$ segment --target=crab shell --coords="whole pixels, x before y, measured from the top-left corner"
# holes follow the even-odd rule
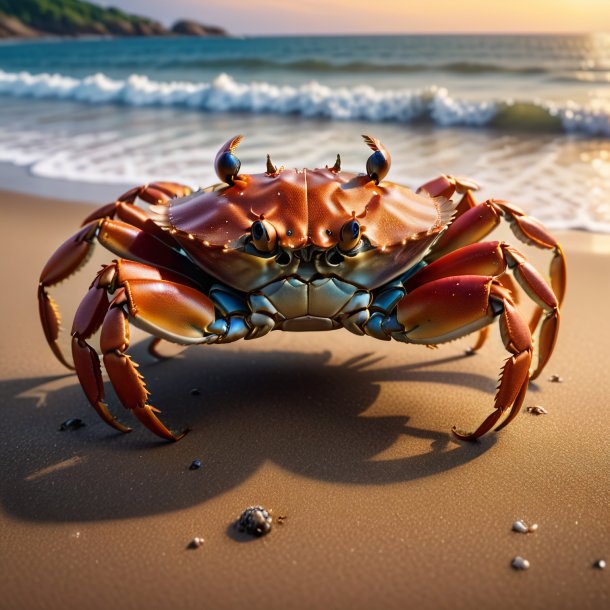
[[[166,210],[166,224],[184,249],[206,272],[239,291],[250,292],[281,278],[305,274],[303,260],[311,260],[315,274],[337,277],[362,288],[372,290],[398,277],[419,260],[452,218],[456,205],[446,198],[414,193],[407,188],[391,182],[376,183],[367,175],[323,169],[284,170],[270,174],[240,175],[231,186],[217,185],[185,198],[173,200]],[[359,220],[367,247],[335,257],[314,254],[329,253],[338,247],[342,226],[355,217]],[[263,219],[271,224],[277,233],[277,248],[271,253],[263,253],[247,247],[253,222]],[[309,249],[310,257],[292,256],[296,252]],[[310,265],[303,280],[312,276]]]

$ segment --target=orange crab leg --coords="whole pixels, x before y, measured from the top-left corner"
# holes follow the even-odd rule
[[[471,244],[458,249],[429,264],[419,271],[405,282],[405,287],[408,293],[420,286],[435,280],[447,277],[465,275],[500,276],[506,271],[506,262],[502,249],[503,244],[498,241],[490,241]]]
[[[78,378],[87,398],[102,419],[110,426],[122,432],[129,432],[131,429],[123,425],[110,413],[104,400],[105,394],[99,357],[93,348],[85,341],[101,326],[109,307],[107,290],[111,285],[115,277],[116,267],[112,265],[102,269],[98,274],[76,312],[72,329],[72,353]]]
[[[132,226],[145,231],[161,241],[171,248],[176,248],[178,245],[171,235],[156,224],[154,222],[147,213],[134,205],[118,201],[111,206],[113,206],[109,213],[99,216],[92,214],[84,221],[83,225],[96,220],[116,218]],[[102,213],[103,209],[98,211]]]
[[[95,233],[95,225],[91,223],[81,229],[72,237],[62,244],[50,258],[41,273],[38,290],[39,312],[44,334],[51,349],[60,362],[68,368],[74,368],[66,359],[58,343],[61,318],[56,303],[48,293],[47,288],[65,280],[85,264],[90,254],[90,241]]]
[[[129,203],[133,203],[139,198],[150,204],[166,204],[170,199],[189,195],[193,191],[188,186],[174,182],[159,181],[136,187],[131,189],[117,199]]]
[[[125,352],[129,345],[129,326],[126,313],[116,302],[105,317],[100,342],[105,366],[112,384],[122,404],[133,411],[137,418],[150,430],[164,439],[175,441],[180,439],[184,434],[174,435],[157,417],[154,413],[156,409],[147,403],[149,394],[142,377],[137,370],[137,366]]]
[[[499,281],[514,294],[514,286],[505,273],[509,267],[526,293],[536,304],[540,312],[547,312],[541,326],[540,339],[537,350],[538,360],[536,367],[532,372],[532,378],[536,378],[547,363],[553,351],[559,328],[559,303],[553,292],[544,279],[519,251],[503,242],[494,241],[492,242],[481,242],[465,246],[438,259],[407,280],[405,287],[408,293],[431,281],[453,276],[472,275],[485,275],[499,277]],[[487,329],[483,329],[473,349],[480,349],[488,334]]]
[[[454,434],[463,440],[474,440],[496,426],[508,411],[507,419],[497,429],[507,424],[519,411],[526,393],[533,348],[529,328],[515,308],[507,290],[491,277],[477,276],[460,276],[439,279],[423,285],[406,295],[397,306],[396,315],[397,321],[404,328],[404,332],[392,333],[395,338],[411,343],[434,344],[452,340],[488,325],[496,316],[500,315],[500,329],[505,348],[511,354],[502,371],[494,405],[495,410],[474,432],[468,433],[453,428]]]
[[[567,274],[565,256],[560,244],[539,222],[514,205],[504,201],[489,200],[468,210],[458,217],[454,221],[434,245],[426,258],[428,262],[437,260],[444,255],[458,248],[481,240],[497,227],[503,217],[508,221],[514,234],[526,244],[553,251],[553,257],[550,264],[549,272],[552,290],[556,296],[557,306],[561,305],[565,294]],[[557,334],[557,319],[542,322],[540,342],[548,347],[553,342],[550,337]],[[545,306],[536,310],[529,324],[532,333],[537,329]],[[522,274],[516,273],[517,279],[528,293],[527,283]],[[533,376],[537,376],[544,365],[539,363]],[[547,307],[555,307],[548,302]]]
[[[455,192],[462,195],[455,212],[455,218],[460,216],[469,209],[476,206],[477,203],[472,194],[472,191],[479,190],[479,185],[471,179],[465,178],[458,178],[446,175],[441,175],[419,187],[416,192],[418,193],[425,191],[433,197],[443,197],[450,199]]]
[[[48,288],[68,278],[86,263],[91,253],[93,243],[96,239],[108,249],[119,256],[166,268],[183,269],[187,272],[192,266],[187,258],[171,248],[162,246],[159,239],[147,230],[143,230],[125,222],[104,218],[97,220],[93,220],[60,246],[44,267],[40,277],[38,294],[40,318],[45,336],[54,354],[67,368],[72,368],[61,351],[58,343],[60,316],[56,304],[48,293]],[[155,225],[156,229],[162,233],[161,229]]]
[[[60,362],[68,368],[74,368],[66,359],[58,344],[60,325],[60,315],[56,304],[48,293],[47,289],[66,279],[80,269],[87,261],[91,253],[94,238],[98,235],[102,221],[116,216],[124,222],[145,231],[171,247],[176,247],[176,243],[171,236],[159,227],[141,210],[132,205],[138,197],[148,202],[166,204],[172,197],[180,197],[190,194],[191,188],[176,183],[168,182],[158,182],[133,189],[124,194],[116,201],[100,208],[86,218],[81,229],[59,247],[46,264],[40,276],[38,293],[40,318],[44,334],[51,349]]]
[[[214,307],[211,301],[194,287],[167,280],[177,275],[129,261],[118,261],[101,270],[78,310],[73,331],[73,354],[79,379],[89,401],[103,420],[111,426],[124,432],[130,431],[110,414],[104,401],[103,383],[99,358],[86,339],[102,324],[100,343],[105,367],[115,391],[123,405],[134,412],[137,418],[150,430],[166,440],[178,440],[182,435],[174,435],[154,414],[159,411],[148,403],[148,392],[142,377],[137,370],[137,366],[126,352],[129,346],[129,319],[143,328],[161,337],[184,344],[201,342],[207,328],[215,319]],[[115,290],[113,302],[108,306],[107,290]]]
[[[552,250],[554,255],[550,265],[550,276],[552,289],[561,305],[565,294],[566,280],[567,275],[566,271],[565,256],[559,243],[537,220],[525,214],[523,210],[507,202],[495,200],[489,200],[468,210],[454,221],[435,243],[426,259],[429,263],[450,252],[483,239],[498,225],[503,217],[508,220],[515,235],[524,243],[543,249]]]
[[[192,191],[189,187],[177,183],[163,182],[156,182],[151,184],[137,187],[131,189],[117,198],[115,202],[110,203],[92,212],[82,223],[84,225],[94,220],[98,220],[102,218],[114,218],[116,214],[117,217],[126,222],[130,222],[130,212],[135,215],[138,211],[144,213],[132,204],[139,198],[149,204],[162,205],[167,205],[170,199],[189,195]],[[134,222],[134,226],[142,227]]]

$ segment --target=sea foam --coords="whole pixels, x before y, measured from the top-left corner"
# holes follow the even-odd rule
[[[332,88],[314,81],[298,86],[281,86],[265,82],[240,83],[227,74],[222,74],[210,82],[160,82],[143,75],[134,74],[123,80],[113,79],[102,73],[79,78],[58,74],[33,74],[26,72],[13,73],[0,70],[0,94],[30,98],[69,100],[94,104],[117,104],[138,106],[186,108],[210,112],[233,112],[293,114],[305,117],[318,117],[339,120],[363,120],[371,122],[430,123],[443,127],[457,126],[491,128],[510,131],[520,129],[551,132],[579,133],[591,136],[610,137],[610,109],[603,107],[585,107],[572,102],[557,104],[541,100],[524,101],[508,100],[468,100],[452,97],[445,87],[430,87],[423,89],[378,90],[369,86]]]

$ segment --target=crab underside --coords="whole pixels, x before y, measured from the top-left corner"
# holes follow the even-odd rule
[[[501,371],[492,413],[472,432],[452,429],[459,438],[472,441],[490,430],[503,428],[519,413],[529,382],[540,374],[552,354],[559,328],[559,309],[566,288],[566,263],[560,244],[539,222],[508,202],[493,199],[477,204],[472,193],[478,188],[473,181],[442,175],[414,191],[383,180],[390,167],[390,155],[377,139],[363,136],[372,151],[363,174],[342,173],[339,155],[333,167],[313,170],[278,170],[268,157],[265,174],[243,175],[235,152],[241,137],[230,139],[217,154],[214,167],[223,183],[193,193],[187,186],[161,181],[132,189],[86,218],[80,230],[57,249],[42,271],[38,290],[41,322],[51,350],[66,367],[75,368],[86,397],[104,421],[122,433],[131,430],[111,414],[106,403],[100,357],[89,341],[99,328],[102,361],[120,402],[154,433],[172,442],[181,438],[161,423],[137,366],[128,354],[130,323],[154,336],[148,350],[159,358],[158,345],[162,339],[183,345],[223,343],[261,337],[273,330],[300,331],[346,329],[357,335],[433,346],[478,331],[475,349],[482,347],[491,324],[497,319],[508,357]],[[59,346],[60,315],[48,290],[83,267],[96,241],[119,257],[98,272],[76,312],[72,328],[72,363]],[[516,248],[502,241],[483,241],[505,219],[519,241],[551,252],[550,285]],[[532,318],[526,323],[518,308],[515,280],[536,306]]]

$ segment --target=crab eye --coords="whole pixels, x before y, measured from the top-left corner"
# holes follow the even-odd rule
[[[275,228],[268,222],[264,220],[257,220],[252,224],[251,231],[252,242],[256,249],[262,252],[270,252],[275,249],[277,238],[277,234]]]
[[[356,219],[351,219],[343,225],[340,235],[339,249],[344,252],[348,252],[356,247],[360,241],[361,229],[360,223]]]

